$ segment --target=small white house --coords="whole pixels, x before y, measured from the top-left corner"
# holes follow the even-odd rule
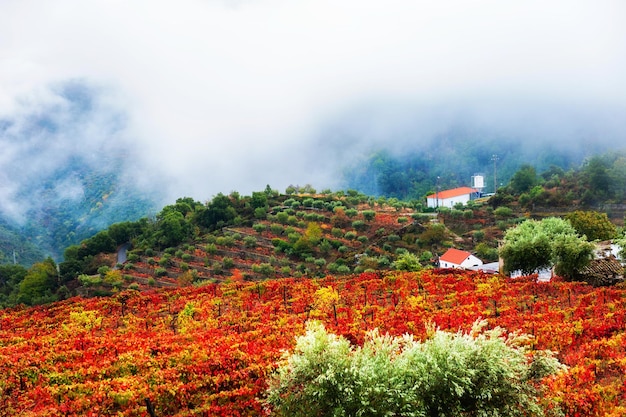
[[[469,252],[456,249],[450,247],[439,259],[439,267],[442,268],[473,269],[475,269],[480,266],[483,265],[483,261],[473,255]]]
[[[478,190],[470,187],[461,187],[442,191],[427,196],[427,207],[431,208],[444,207],[451,208],[458,203],[465,204],[469,201],[478,196]]]

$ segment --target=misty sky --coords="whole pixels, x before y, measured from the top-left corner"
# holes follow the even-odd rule
[[[293,0],[87,0],[1,0],[0,5],[0,120],[9,120],[17,126],[54,109],[55,127],[46,133],[52,153],[74,152],[97,157],[126,148],[133,157],[126,166],[131,176],[147,183],[159,182],[169,199],[188,195],[203,201],[220,192],[263,190],[267,183],[283,192],[287,185],[312,183],[317,189],[337,187],[342,164],[381,143],[417,147],[452,124],[462,122],[507,132],[527,129],[537,138],[553,137],[566,145],[570,133],[578,140],[604,139],[626,147],[626,1],[567,1]],[[29,129],[4,137],[0,151],[0,197],[6,202],[16,195],[11,161],[19,160]],[[93,96],[89,110],[67,103],[72,97],[60,93],[68,83],[82,85]],[[88,117],[75,117],[82,110]]]

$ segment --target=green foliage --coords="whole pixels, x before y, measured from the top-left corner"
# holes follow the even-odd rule
[[[504,269],[506,273],[518,270],[525,274],[530,274],[540,269],[555,266],[557,274],[561,275],[567,278],[571,278],[582,268],[589,263],[593,250],[593,245],[584,238],[577,235],[576,231],[567,220],[551,217],[540,221],[532,220],[527,220],[514,228],[507,230],[500,253],[504,261]]]
[[[446,236],[445,226],[441,224],[437,223],[438,224],[431,224],[427,225],[426,230],[419,235],[419,239],[420,243],[429,246],[442,243]]]
[[[566,215],[564,219],[568,220],[580,235],[585,235],[589,241],[600,240],[609,240],[616,236],[616,227],[609,219],[606,213],[602,213],[594,211],[574,211]]]
[[[422,265],[420,263],[419,257],[407,251],[408,252],[401,253],[393,263],[391,267],[397,270],[408,271],[418,271],[422,269]]]
[[[360,214],[362,214],[364,218],[367,222],[371,222],[376,216],[376,212],[373,210],[365,210]]]
[[[184,239],[188,236],[189,230],[188,224],[185,221],[183,214],[175,210],[166,211],[159,219],[157,223],[157,230],[155,234],[157,244],[161,247],[171,247],[176,246],[184,241]]]
[[[474,249],[478,257],[484,261],[489,262],[493,262],[497,261],[499,257],[497,248],[493,248],[484,242],[480,242],[482,243],[478,243]]]
[[[19,290],[17,296],[17,302],[29,305],[41,304],[56,300],[54,296],[54,292],[57,288],[57,274],[56,265],[50,257],[42,262],[37,263],[32,266],[24,277],[19,286]]]
[[[230,198],[219,192],[206,207],[198,210],[195,214],[195,222],[209,230],[215,230],[229,224],[234,220],[237,215],[237,212]]]
[[[254,231],[260,234],[267,229],[267,226],[265,224],[261,223],[256,223],[252,226]]]
[[[252,271],[255,273],[260,274],[266,277],[271,277],[274,273],[274,267],[269,263],[259,263],[261,264],[256,264],[252,266]]]
[[[234,262],[233,258],[229,257],[224,257],[223,260],[222,264],[225,269],[229,269],[234,267]]]
[[[269,383],[267,402],[274,410],[277,416],[291,417],[378,416],[452,417],[463,416],[544,416],[544,411],[539,405],[541,390],[538,383],[544,377],[558,372],[564,368],[548,351],[531,352],[525,347],[528,337],[521,335],[506,335],[501,328],[483,331],[486,322],[477,322],[470,333],[450,333],[437,330],[424,342],[417,341],[412,336],[394,337],[370,331],[362,347],[352,346],[345,338],[329,333],[318,322],[308,322],[305,335],[298,338],[293,353],[285,353],[277,371]]]
[[[283,225],[287,224],[289,217],[289,215],[285,212],[280,212],[276,214],[276,219],[279,223]]]
[[[282,225],[278,224],[271,224],[270,227],[270,232],[271,230],[272,234],[279,235],[283,233],[284,229],[284,228]]]
[[[508,207],[504,206],[500,206],[494,210],[494,214],[496,217],[503,218],[507,218],[512,217],[513,213],[512,209]]]
[[[531,165],[525,164],[514,174],[510,181],[509,186],[513,193],[517,195],[530,191],[536,184],[537,186],[538,178],[535,168]]]
[[[243,240],[244,246],[247,248],[252,248],[256,247],[257,243],[257,239],[255,237],[251,236],[247,236],[243,238]]]
[[[355,217],[358,213],[359,212],[355,209],[346,209],[344,213],[346,213],[344,214],[350,218],[351,218]]]

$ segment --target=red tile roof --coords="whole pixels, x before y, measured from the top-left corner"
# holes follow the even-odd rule
[[[472,253],[452,248],[449,248],[439,259],[446,262],[453,263],[459,265],[468,258]]]
[[[439,192],[437,198],[437,193],[433,194],[427,196],[428,199],[435,199],[439,198],[440,200],[459,196],[464,195],[471,194],[479,191],[475,189],[470,187],[460,187],[456,188],[442,191]]]

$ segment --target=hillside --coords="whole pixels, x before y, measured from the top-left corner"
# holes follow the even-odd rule
[[[445,223],[456,224],[452,216],[418,212],[410,204],[382,198],[376,199],[357,193],[299,194],[282,195],[271,192],[254,194],[251,201],[224,196],[217,199],[239,207],[236,218],[216,229],[195,227],[195,232],[174,246],[158,248],[158,243],[145,243],[159,233],[159,221],[149,233],[135,238],[123,264],[116,265],[116,255],[89,258],[90,265],[83,264],[83,271],[92,277],[81,276],[81,294],[104,294],[124,288],[173,287],[208,281],[213,282],[232,280],[260,280],[284,277],[322,277],[328,274],[343,275],[368,271],[401,270],[416,270],[434,265],[436,258],[451,246],[473,249],[477,236],[460,227],[447,228]],[[470,222],[489,232],[485,240],[501,235],[489,206],[476,205]],[[184,208],[182,198],[175,205],[166,207],[163,212],[184,211],[188,223],[195,224],[203,214],[203,206],[188,200]],[[249,207],[255,195],[267,199],[263,205],[254,209]],[[495,248],[483,242],[483,248],[493,259]],[[92,276],[97,269],[101,276]],[[61,264],[62,271],[66,269],[66,263]]]
[[[550,408],[559,405],[566,416],[621,416],[626,410],[626,369],[625,352],[626,294],[624,288],[594,288],[578,283],[537,283],[531,278],[510,280],[497,276],[446,270],[413,273],[364,273],[357,276],[236,282],[142,292],[126,291],[106,298],[75,298],[45,306],[0,310],[0,408],[5,415],[107,415],[130,416],[148,415],[148,406],[158,415],[266,416],[262,403],[268,378],[280,358],[282,350],[294,347],[294,337],[303,333],[306,320],[319,320],[330,330],[360,344],[367,329],[377,328],[392,335],[408,333],[424,339],[428,322],[453,331],[468,330],[476,319],[487,318],[489,325],[531,334],[533,348],[555,350],[559,360],[569,366],[566,372],[544,382],[548,390],[541,403]]]

